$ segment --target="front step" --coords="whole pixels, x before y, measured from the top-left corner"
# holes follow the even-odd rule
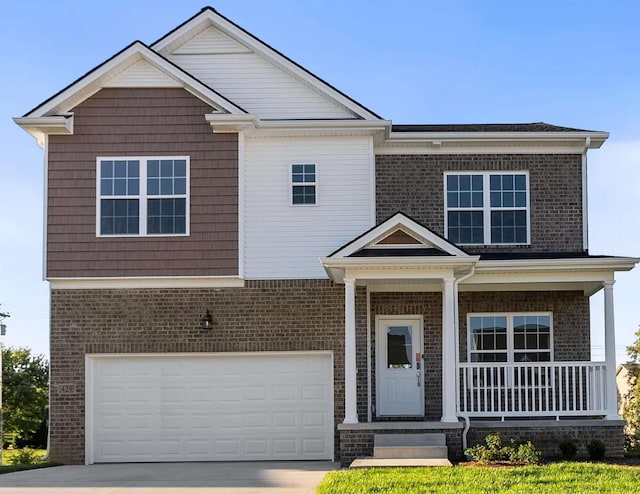
[[[407,459],[411,458],[434,459],[445,459],[449,456],[446,444],[446,434],[435,433],[433,434],[376,434],[374,437],[374,444],[373,459]]]
[[[402,459],[385,459],[364,458],[355,460],[350,464],[350,468],[366,468],[401,467],[416,467],[439,466],[452,466],[451,462],[447,459],[424,459],[420,458]]]
[[[441,433],[434,433],[430,434],[374,434],[374,453],[373,458],[357,459],[350,465],[351,468],[400,466],[451,466],[448,457],[448,450],[446,444],[446,435]]]

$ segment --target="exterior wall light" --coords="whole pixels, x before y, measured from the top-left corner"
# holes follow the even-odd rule
[[[202,329],[206,330],[210,330],[212,328],[213,324],[213,318],[209,310],[207,309],[205,315],[202,317],[201,321],[201,325]]]

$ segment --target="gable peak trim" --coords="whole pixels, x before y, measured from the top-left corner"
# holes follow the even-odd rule
[[[105,61],[74,81],[70,84],[25,114],[22,118],[47,116],[52,113],[57,114],[67,112],[72,108],[102,89],[108,81],[141,60],[144,60],[164,74],[180,83],[184,89],[210,104],[215,110],[235,114],[246,114],[246,111],[159,54],[152,50],[141,41],[136,40]]]
[[[150,45],[150,48],[166,55],[168,51],[172,51],[178,47],[172,45],[182,37],[188,35],[189,31],[194,31],[192,38],[211,25],[219,29],[227,35],[298,79],[305,85],[323,95],[354,114],[356,118],[367,120],[382,120],[381,116],[372,111],[285,55],[211,7],[204,7],[202,10]]]
[[[426,245],[431,245],[435,248],[441,250],[446,253],[459,258],[470,258],[469,254],[423,225],[402,212],[398,212],[392,216],[365,232],[329,255],[328,258],[338,259],[347,257],[377,242],[400,229],[411,236],[419,240]]]

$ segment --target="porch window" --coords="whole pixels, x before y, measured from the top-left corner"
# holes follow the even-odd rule
[[[529,244],[529,205],[528,172],[497,173],[493,172],[469,172],[464,174],[454,173],[445,173],[445,229],[448,240],[458,244],[480,245],[485,244]]]
[[[500,314],[468,314],[469,349],[469,362],[547,362],[552,360],[552,313],[504,313]]]

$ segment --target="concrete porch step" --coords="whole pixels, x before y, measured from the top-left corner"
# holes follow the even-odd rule
[[[436,458],[362,458],[354,460],[351,464],[349,468],[362,468],[385,467],[416,467],[439,466],[452,466],[451,462],[448,459]]]
[[[374,458],[379,459],[406,459],[411,458],[434,459],[446,459],[448,455],[448,450],[446,446],[378,446],[374,448]]]
[[[374,435],[374,440],[373,459],[447,459],[448,453],[446,442],[446,435],[439,433],[433,433],[431,434],[378,434]]]
[[[378,446],[382,447],[389,446],[446,446],[446,435],[442,433],[404,434],[396,434],[391,433],[387,434],[374,434],[374,446]]]

